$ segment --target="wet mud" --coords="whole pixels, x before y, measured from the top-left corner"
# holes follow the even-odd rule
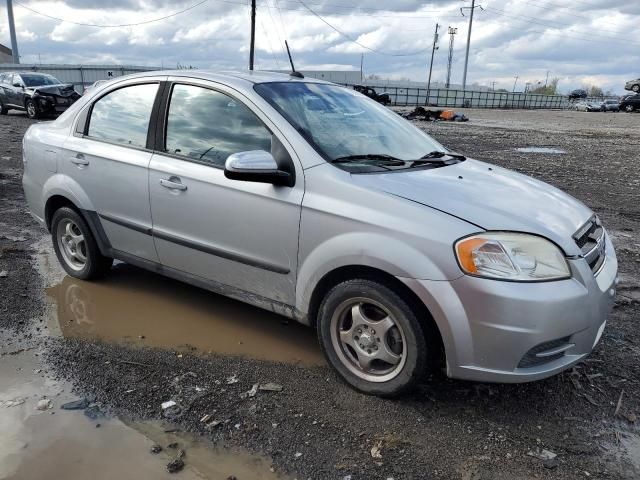
[[[48,297],[54,304],[54,314],[50,323],[51,332],[57,329],[63,336],[99,340],[139,346],[161,347],[176,350],[196,350],[202,353],[214,353],[226,355],[239,355],[264,360],[292,363],[310,366],[325,364],[319,348],[314,330],[278,315],[123,263],[117,263],[107,278],[98,282],[86,282],[67,276],[58,284],[46,290]]]

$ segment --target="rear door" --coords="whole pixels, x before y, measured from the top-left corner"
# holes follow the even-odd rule
[[[294,305],[300,213],[304,186],[302,171],[294,151],[266,116],[246,99],[228,87],[209,83],[183,84],[177,80],[171,89],[166,116],[162,121],[165,125],[162,152],[156,152],[151,160],[149,181],[155,243],[162,265],[289,305]],[[292,162],[296,172],[296,183],[293,188],[227,179],[224,174],[224,163],[229,154],[250,150],[270,150],[278,159],[283,154],[288,162]]]
[[[80,125],[76,126],[76,133],[65,142],[61,162],[63,172],[87,194],[100,219],[111,246],[116,250],[144,259],[154,261],[158,260],[151,234],[152,223],[149,200],[148,177],[148,166],[153,152],[147,146],[150,121],[154,104],[159,91],[160,80],[149,80],[145,79],[109,90],[87,107],[85,124],[82,120],[85,114],[80,115]]]

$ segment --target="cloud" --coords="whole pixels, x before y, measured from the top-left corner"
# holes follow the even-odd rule
[[[457,27],[452,68],[452,83],[461,83],[468,18],[460,16],[459,7],[470,4],[452,0],[434,0],[427,3],[417,0],[301,0],[339,30],[363,45],[388,55],[370,52],[332,29],[297,0],[258,0],[256,35],[256,64],[259,69],[287,68],[289,63],[282,44],[288,39],[298,68],[313,69],[336,67],[359,70],[363,53],[365,74],[374,73],[384,77],[426,80],[435,23],[441,24],[439,48],[434,57],[433,81],[445,81],[448,48],[447,25]],[[640,3],[636,0],[590,0],[586,2],[525,2],[521,0],[484,0],[485,11],[475,11],[468,75],[469,83],[491,84],[511,90],[515,74],[519,76],[518,85],[540,81],[547,76],[560,78],[561,89],[568,90],[591,82],[621,93],[624,80],[638,76],[637,67],[640,63],[640,41],[628,32],[635,32],[640,19]],[[23,62],[40,60],[44,63],[116,63],[172,67],[179,63],[204,68],[246,69],[248,64],[249,14],[246,0],[209,0],[186,13],[160,21],[131,27],[109,28],[86,27],[42,17],[14,3],[20,50]],[[57,0],[25,1],[26,6],[47,14],[81,23],[112,24],[144,22],[174,13],[195,4],[198,0]],[[0,22],[0,43],[9,44],[7,22]],[[7,18],[3,1],[0,7],[0,18]],[[407,57],[393,56],[413,52],[421,53]]]

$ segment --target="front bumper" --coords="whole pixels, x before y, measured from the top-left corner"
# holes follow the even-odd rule
[[[571,366],[589,354],[600,339],[608,315],[613,307],[617,277],[617,261],[611,241],[606,237],[606,261],[596,276],[583,258],[569,260],[573,278],[559,281],[532,283],[507,282],[464,276],[452,281],[437,281],[402,279],[423,301],[430,310],[439,328],[444,344],[447,361],[447,375],[453,378],[493,382],[526,382],[551,376]]]

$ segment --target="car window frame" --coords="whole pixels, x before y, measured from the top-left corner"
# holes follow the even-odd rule
[[[113,86],[114,88],[100,93],[100,95],[93,99],[83,108],[82,112],[78,115],[74,129],[73,135],[81,138],[140,151],[153,152],[154,148],[158,107],[164,91],[165,81],[158,79],[153,80],[145,79],[140,79],[140,81]],[[152,105],[146,139],[145,146],[141,147],[129,144],[125,144],[91,136],[88,133],[91,117],[95,104],[108,95],[118,90],[130,87],[154,84],[158,85],[158,89]]]
[[[182,155],[169,152],[166,149],[166,145],[168,122],[169,109],[174,88],[177,85],[183,85],[197,87],[213,91],[226,96],[233,100],[238,102],[248,109],[260,122],[269,133],[273,136],[284,146],[283,142],[274,132],[247,103],[236,96],[213,85],[205,85],[184,79],[184,81],[180,80],[175,80],[169,81],[165,93],[164,104],[162,105],[163,113],[159,119],[158,128],[156,135],[156,147],[155,152],[168,157],[202,165],[220,170],[224,170],[224,165],[220,166],[203,160],[196,159]],[[295,172],[295,167],[293,164],[293,159],[291,159],[291,169]],[[284,147],[290,158],[291,154],[288,148]]]

